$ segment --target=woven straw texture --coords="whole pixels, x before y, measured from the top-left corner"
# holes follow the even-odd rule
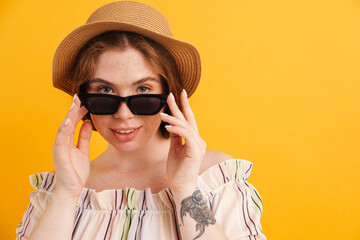
[[[141,3],[130,1],[121,1],[108,4],[96,10],[89,18],[86,24],[72,31],[59,45],[55,53],[53,63],[53,85],[71,95],[72,83],[70,76],[70,70],[78,53],[82,46],[88,42],[92,38],[108,31],[116,30],[134,32],[147,37],[159,43],[165,47],[175,59],[185,89],[190,97],[193,94],[199,82],[201,73],[201,66],[199,54],[195,47],[188,43],[178,40],[174,38],[169,24],[167,20],[159,11],[148,5]]]

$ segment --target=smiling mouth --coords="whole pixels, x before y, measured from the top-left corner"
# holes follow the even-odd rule
[[[124,142],[132,141],[136,137],[139,132],[139,129],[142,127],[137,127],[139,128],[135,128],[131,129],[132,128],[124,129],[112,129],[112,131],[114,135],[119,141]]]
[[[135,131],[137,129],[132,129],[130,130],[115,130],[115,132],[122,134],[128,134]]]

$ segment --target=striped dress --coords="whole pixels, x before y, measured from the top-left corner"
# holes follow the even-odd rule
[[[133,240],[162,240],[181,239],[175,207],[175,203],[170,189],[164,189],[158,193],[152,194],[151,189],[139,190],[132,188],[104,190],[100,192],[90,189],[84,188],[77,204],[72,239],[87,240],[95,239],[122,240],[128,239]],[[247,180],[251,172],[252,162],[240,159],[230,159],[208,169],[198,177],[198,186],[201,191],[208,206],[212,211],[217,222],[222,228],[229,239],[254,240],[261,240],[266,239],[261,228],[260,219],[262,212],[262,201],[258,192]],[[21,222],[16,229],[17,239],[27,239],[50,200],[55,184],[55,174],[44,172],[30,176],[31,184],[37,191],[30,194],[30,203],[24,214]]]

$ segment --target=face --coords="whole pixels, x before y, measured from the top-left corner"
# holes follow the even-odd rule
[[[101,54],[97,60],[94,74],[89,82],[88,93],[114,94],[123,97],[141,94],[163,94],[163,88],[159,76],[153,69],[140,51],[130,47],[123,50],[109,50]],[[158,140],[162,138],[159,128],[161,121],[159,113],[155,115],[147,116],[136,115],[132,113],[125,102],[121,102],[118,111],[112,115],[91,115],[93,123],[97,130],[102,136],[106,140],[115,148],[121,151],[134,151],[140,149],[142,146],[154,144]]]

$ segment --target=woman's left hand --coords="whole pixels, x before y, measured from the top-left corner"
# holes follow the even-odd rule
[[[197,180],[200,169],[206,150],[206,142],[200,137],[194,115],[189,104],[189,103],[185,89],[180,96],[182,112],[178,107],[172,94],[169,95],[167,102],[173,116],[161,113],[162,120],[170,124],[165,127],[170,134],[171,141],[167,164],[167,172],[168,182],[172,191],[177,192],[183,192],[190,191],[197,187]]]

